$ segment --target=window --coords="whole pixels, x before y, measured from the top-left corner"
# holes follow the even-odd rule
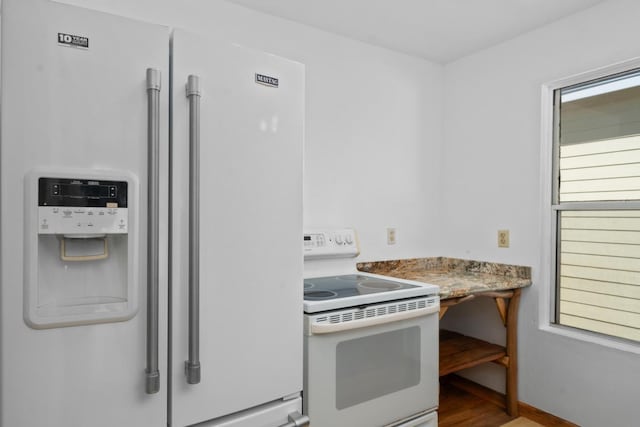
[[[554,234],[556,242],[555,264],[556,268],[554,323],[640,343],[640,68],[618,74],[559,88],[554,91],[554,117],[552,221],[555,221]]]

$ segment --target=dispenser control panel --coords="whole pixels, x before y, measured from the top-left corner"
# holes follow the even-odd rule
[[[330,230],[306,230],[303,235],[303,251],[305,259],[322,258],[356,257],[360,253],[356,232],[352,229],[334,229]]]
[[[52,178],[40,177],[38,183],[38,234],[128,234],[127,181],[115,181],[73,178]]]

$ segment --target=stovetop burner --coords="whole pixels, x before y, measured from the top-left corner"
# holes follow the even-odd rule
[[[402,285],[397,283],[393,283],[377,281],[371,281],[373,280],[364,282],[358,284],[359,290],[383,291],[389,291],[403,288]]]
[[[309,300],[321,300],[334,298],[337,294],[336,292],[327,290],[314,290],[310,291],[305,291],[304,295],[304,299]]]

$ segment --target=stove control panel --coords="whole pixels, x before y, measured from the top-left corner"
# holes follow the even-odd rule
[[[303,238],[303,251],[305,259],[330,258],[357,257],[360,252],[356,231],[352,229],[314,229],[312,230],[305,230]]]

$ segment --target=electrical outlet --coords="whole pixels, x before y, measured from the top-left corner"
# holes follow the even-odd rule
[[[508,248],[510,243],[509,240],[509,230],[498,230],[498,247],[507,248]]]
[[[394,228],[387,228],[387,244],[390,245],[394,245],[396,242],[396,229]]]

